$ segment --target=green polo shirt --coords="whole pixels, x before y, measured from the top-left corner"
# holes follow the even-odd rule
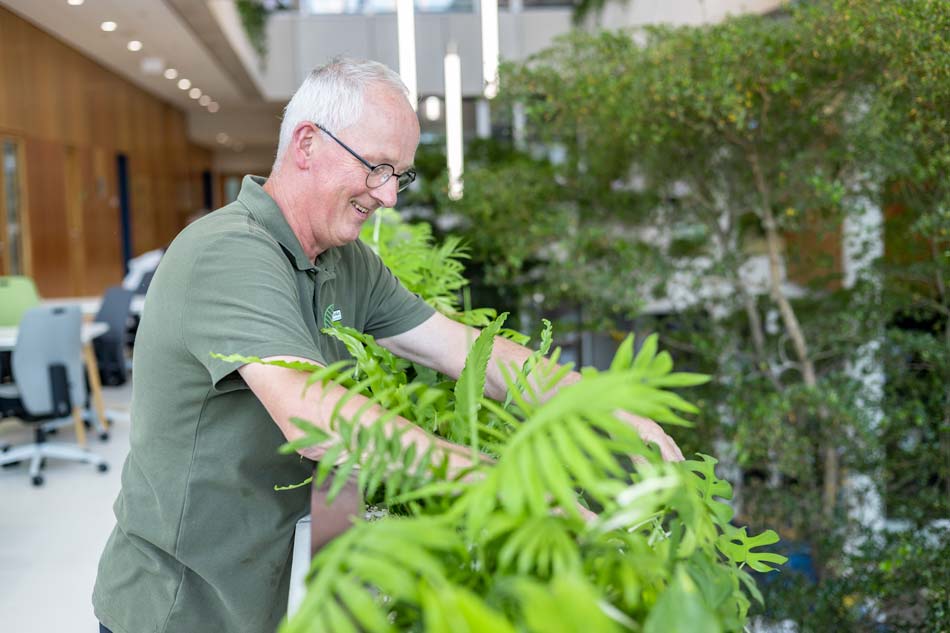
[[[273,633],[286,610],[294,523],[309,511],[309,489],[275,492],[274,486],[300,482],[312,473],[313,463],[298,456],[277,453],[285,438],[237,372],[237,365],[211,358],[211,352],[261,356],[296,355],[326,364],[348,357],[345,348],[319,330],[334,320],[381,338],[405,332],[429,318],[434,310],[404,288],[368,247],[358,241],[326,252],[310,262],[273,199],[262,189],[263,178],[247,177],[237,201],[188,226],[169,247],[151,283],[135,344],[130,449],[122,474],[122,487],[114,507],[117,523],[101,557],[92,603],[100,621],[116,633]]]

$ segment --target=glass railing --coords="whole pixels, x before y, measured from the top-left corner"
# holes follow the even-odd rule
[[[319,15],[338,14],[349,15],[365,15],[395,13],[396,9],[396,0],[302,0],[300,6],[302,14]],[[422,13],[464,12],[470,13],[474,11],[476,0],[415,0],[416,11]]]
[[[368,15],[394,13],[396,9],[396,0],[300,0],[300,13],[306,15]],[[441,13],[456,12],[471,13],[476,11],[478,0],[415,0],[415,10],[420,13]],[[519,3],[524,11],[538,8],[573,7],[571,0],[523,0]],[[498,0],[498,7],[504,10],[517,3],[510,0]]]

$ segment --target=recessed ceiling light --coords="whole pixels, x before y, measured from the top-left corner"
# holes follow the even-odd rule
[[[113,21],[103,21],[100,26],[101,30],[108,32],[114,32],[117,28],[117,23]]]
[[[207,107],[209,112],[211,113],[215,113],[219,111],[219,106],[217,102],[212,101]]]
[[[180,89],[184,90],[188,90],[191,86],[191,82],[186,78],[183,78],[179,80],[177,84]]]
[[[136,52],[141,50],[143,46],[142,42],[137,40],[132,40],[128,42],[127,47],[129,51]]]
[[[164,73],[164,77],[170,80],[172,80],[178,77],[178,71],[173,68],[167,68]]]
[[[196,87],[193,87],[189,92],[189,97],[193,99],[197,99],[201,97],[202,93],[200,89]]]
[[[211,103],[211,99],[210,96],[206,95],[202,95],[199,100],[199,104],[202,106],[207,106]]]
[[[84,0],[67,0],[67,4],[71,6],[80,6],[83,4]]]
[[[229,135],[223,132],[221,132],[216,135],[216,139],[218,143],[222,144],[226,144],[229,140]]]

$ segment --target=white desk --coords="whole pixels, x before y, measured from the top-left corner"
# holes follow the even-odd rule
[[[81,325],[81,340],[84,346],[90,344],[92,340],[108,332],[109,328],[109,324],[104,322],[88,322]],[[0,327],[0,351],[11,350],[15,347],[18,333],[18,327],[12,326]]]
[[[54,307],[61,307],[78,306],[84,316],[95,316],[98,312],[101,305],[102,297],[98,296],[86,296],[84,297],[72,297],[52,298],[42,299],[41,304],[45,306]],[[134,315],[141,316],[144,309],[145,299],[145,294],[137,294],[132,296],[130,307],[130,313]]]
[[[93,340],[109,331],[109,324],[104,322],[84,322],[81,326],[81,336],[83,358],[87,371],[93,408],[103,430],[108,431],[108,421],[105,414],[105,409],[98,367],[92,344]],[[0,351],[14,350],[18,333],[18,327],[0,327]],[[77,440],[81,445],[85,445],[85,429],[83,424],[81,407],[76,405],[73,412],[76,428]]]

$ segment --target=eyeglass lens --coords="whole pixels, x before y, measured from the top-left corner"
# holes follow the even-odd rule
[[[371,188],[376,188],[384,185],[394,174],[394,168],[390,165],[386,164],[382,164],[376,166],[370,173],[367,178],[367,185]],[[410,185],[413,180],[413,174],[406,172],[398,176],[398,191],[403,191]]]

